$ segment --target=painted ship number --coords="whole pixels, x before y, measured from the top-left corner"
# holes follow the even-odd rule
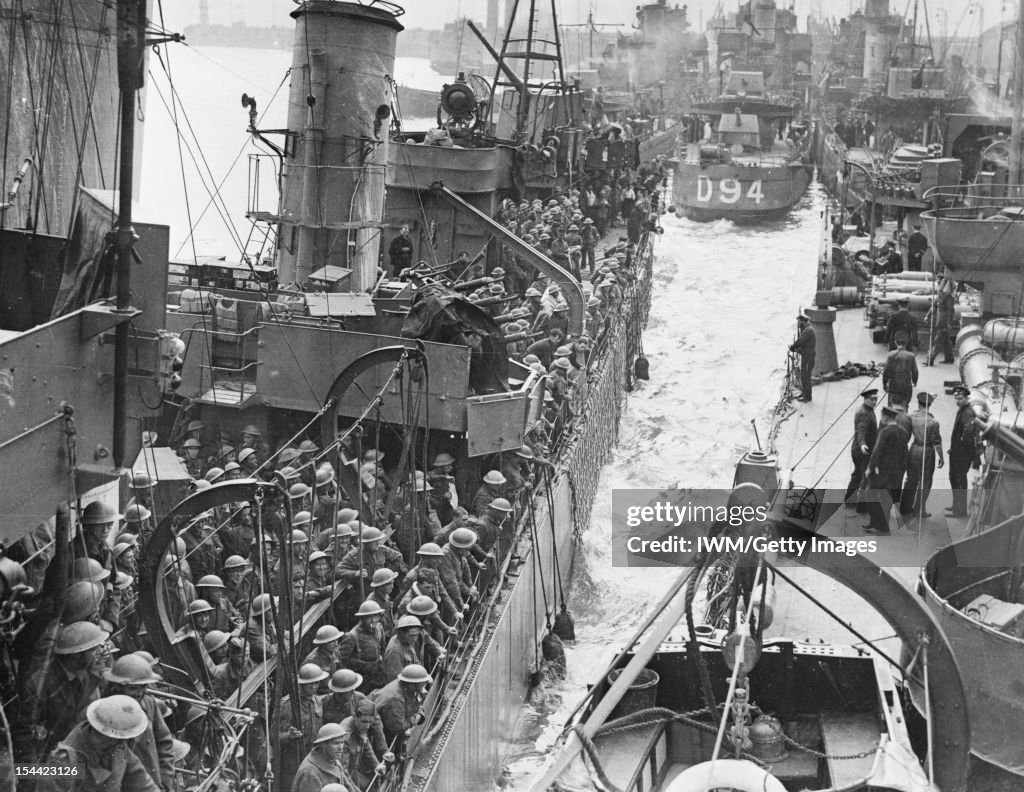
[[[740,198],[743,192],[743,185],[739,180],[732,178],[726,178],[718,181],[718,199],[721,203],[728,204],[736,203]],[[707,176],[699,175],[697,189],[697,200],[703,202],[711,202],[716,184]],[[763,197],[761,180],[756,180],[750,184],[746,191],[745,197],[758,205]]]

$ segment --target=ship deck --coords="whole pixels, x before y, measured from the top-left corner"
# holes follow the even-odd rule
[[[863,528],[869,518],[841,504],[852,469],[850,450],[854,414],[863,401],[859,395],[865,388],[880,388],[879,411],[886,402],[879,377],[864,376],[830,382],[815,382],[810,403],[798,402],[793,391],[788,413],[780,422],[775,444],[781,471],[791,471],[796,488],[811,487],[824,491],[823,515],[828,515],[818,530],[820,535],[846,539],[876,539],[878,550],[868,556],[912,589],[922,565],[934,551],[963,536],[966,519],[949,519],[944,510],[953,503],[946,468],[934,470],[933,489],[926,505],[931,517],[897,521],[895,508],[890,517],[891,536],[869,535]],[[854,607],[858,597],[841,585],[810,570],[794,570],[796,579],[837,613],[855,616],[850,621],[869,638],[885,638],[893,633],[870,606]],[[888,353],[887,347],[873,342],[865,323],[863,307],[839,309],[833,327],[839,365],[850,361],[862,364],[883,363]],[[939,423],[945,454],[956,409],[952,396],[946,393],[947,382],[960,382],[957,365],[941,364],[941,353],[935,366],[926,367],[926,350],[916,354],[920,376],[910,410],[917,409],[916,394],[924,390],[937,397],[930,411]],[[807,631],[808,601],[784,585],[779,590],[772,634],[788,634],[787,624],[802,625],[800,629]],[[843,627],[823,618],[815,623],[814,638],[834,643],[849,643],[855,639]],[[896,651],[894,644],[886,641],[881,644],[888,651]]]

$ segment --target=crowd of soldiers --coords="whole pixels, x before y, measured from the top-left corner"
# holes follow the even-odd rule
[[[254,479],[277,483],[288,498],[223,504],[174,526],[168,547],[159,547],[153,476],[136,472],[123,515],[98,500],[87,505],[75,521],[66,589],[37,612],[16,644],[18,697],[12,731],[16,761],[76,768],[74,774],[39,776],[37,789],[172,790],[193,787],[226,757],[213,746],[233,745],[254,777],[274,774],[273,788],[298,792],[366,791],[403,758],[412,729],[425,719],[425,692],[469,635],[469,626],[515,549],[517,524],[573,415],[573,398],[583,390],[591,357],[632,280],[640,232],[656,225],[657,194],[629,184],[632,196],[622,200],[629,241],[609,246],[598,259],[592,218],[580,210],[578,191],[531,203],[505,203],[499,221],[583,278],[587,300],[586,333],[566,343],[568,306],[557,285],[535,274],[507,248],[489,274],[488,294],[501,293],[509,357],[519,363],[519,376],[543,382],[544,412],[521,448],[492,457],[476,485],[458,473],[457,449],[433,450],[430,467],[393,482],[386,452],[363,444],[364,436],[353,433],[330,458],[310,438],[290,437],[274,450],[256,425],[214,439],[199,418],[186,423],[176,445],[197,492],[229,480]],[[138,608],[140,557],[156,556],[157,597],[175,657],[163,660]],[[339,483],[338,459],[358,476],[366,503],[352,503]],[[265,674],[241,694],[261,663],[275,660],[295,678]],[[636,206],[644,221],[633,223]],[[317,620],[303,632],[305,618]]]

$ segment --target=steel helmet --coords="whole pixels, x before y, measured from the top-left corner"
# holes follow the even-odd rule
[[[85,525],[101,525],[115,522],[123,517],[116,510],[100,501],[95,501],[88,504],[84,509],[82,513],[81,522]]]
[[[100,583],[106,580],[110,577],[111,572],[93,558],[77,558],[73,564],[73,575],[76,581],[90,581]]]
[[[333,468],[329,465],[324,465],[317,469],[316,476],[316,487],[319,488],[326,486],[335,480],[335,476]]]
[[[226,645],[230,637],[229,634],[220,630],[212,629],[203,638],[203,643],[205,648],[208,653],[212,653]]]
[[[289,498],[296,499],[304,497],[309,494],[310,489],[304,482],[296,482],[289,487]]]
[[[437,605],[431,597],[424,595],[420,595],[413,598],[407,606],[408,613],[414,616],[426,616],[435,613],[438,609]]]
[[[337,525],[347,524],[346,525],[354,520],[358,519],[359,515],[358,511],[351,508],[343,508],[339,510],[337,517]]]
[[[280,468],[277,472],[287,481],[298,478],[299,474],[296,469],[287,465]]]
[[[349,669],[340,669],[333,674],[328,684],[329,689],[335,692],[342,693],[351,692],[360,686],[363,681],[362,675]]]
[[[291,532],[290,541],[291,545],[297,545],[306,544],[310,541],[308,535],[303,531],[295,527]]]
[[[92,728],[104,736],[121,740],[133,739],[144,733],[149,725],[149,720],[139,703],[128,695],[112,695],[92,702],[87,709],[87,719]]]
[[[200,448],[201,444],[199,440],[195,438],[189,438],[184,441],[183,446],[185,448]]]
[[[188,615],[198,615],[202,613],[212,612],[214,609],[212,605],[206,600],[202,599],[196,599],[188,605]]]
[[[432,679],[424,667],[418,664],[410,664],[405,666],[397,678],[404,682],[417,684],[422,683],[430,683]]]
[[[238,462],[232,461],[226,464],[224,468],[225,474],[236,471],[241,470],[241,467]]]
[[[139,542],[139,537],[135,533],[125,532],[118,535],[115,540],[115,543],[122,543],[127,545],[130,547],[136,547]]]
[[[134,685],[141,686],[159,682],[160,678],[153,672],[151,664],[144,657],[131,653],[117,659],[109,670],[104,671],[103,676],[107,681],[124,685]]]
[[[248,566],[248,562],[240,555],[230,555],[225,561],[223,567],[225,570],[239,568]]]
[[[371,588],[377,588],[397,579],[397,573],[390,569],[386,568],[375,570],[371,583]]]
[[[330,643],[340,639],[343,634],[339,629],[332,625],[324,625],[318,629],[313,640],[313,645],[320,645]]]
[[[254,615],[260,615],[270,610],[274,603],[269,594],[263,593],[254,598],[252,602],[252,611]]]
[[[205,428],[205,424],[200,420],[193,420],[188,423],[186,431],[190,433],[194,431],[198,431]]]
[[[128,488],[135,490],[148,489],[152,489],[156,483],[148,473],[144,472],[138,472],[133,475],[133,479]]]
[[[365,617],[382,614],[384,612],[382,606],[374,600],[365,600],[360,606],[356,614],[357,617]]]
[[[399,618],[395,625],[395,629],[403,629],[413,627],[422,627],[422,623],[419,618],[413,615],[406,615]]]
[[[484,476],[483,481],[484,483],[494,485],[502,485],[508,481],[501,472],[497,470],[491,470]]]
[[[298,512],[293,515],[292,525],[293,529],[303,525],[309,525],[312,520],[311,512],[303,510]]]
[[[245,461],[249,457],[255,455],[255,450],[247,447],[238,452],[237,457],[238,462],[241,463]]]
[[[171,756],[173,761],[179,762],[185,759],[191,751],[191,745],[187,742],[180,740],[176,738],[172,738]]]
[[[339,723],[328,723],[321,726],[313,742],[314,745],[326,743],[341,738],[347,737],[349,732]],[[344,789],[348,789],[340,784],[338,786]],[[328,787],[321,787],[321,792]]]
[[[301,454],[309,454],[314,453],[318,450],[318,446],[313,441],[306,439],[301,442],[298,447],[298,452]]]
[[[117,542],[111,549],[112,558],[116,559],[126,551],[130,549],[133,546],[124,542]]]
[[[354,536],[356,533],[350,523],[342,523],[340,521],[334,532],[329,531],[325,531],[329,537],[333,538],[334,537],[341,538]]]
[[[373,541],[379,540],[383,538],[383,533],[378,528],[371,526],[364,526],[362,533],[361,543],[367,543]],[[357,528],[356,531],[358,533]]]
[[[131,575],[121,571],[118,571],[115,579],[114,588],[119,591],[126,589],[133,583],[134,579]]]
[[[449,537],[449,544],[461,549],[467,549],[473,546],[477,541],[477,534],[472,529],[461,527],[452,531]]]
[[[442,550],[435,542],[426,542],[417,551],[417,555],[428,556],[438,556],[442,555]]]
[[[143,658],[146,662],[150,664],[151,668],[156,666],[159,662],[159,659],[154,657],[152,654],[144,650],[140,650],[133,653],[135,656]]]
[[[197,492],[202,491],[208,489],[212,486],[210,482],[205,479],[199,479],[194,481],[194,490]]]
[[[300,455],[298,450],[292,447],[286,447],[279,452],[278,457],[279,461],[289,463],[294,461]]]
[[[58,655],[71,655],[87,651],[103,644],[110,635],[93,622],[80,621],[63,626],[60,630],[55,644],[54,653]]]
[[[502,512],[509,513],[513,511],[512,507],[508,500],[504,498],[495,498],[488,504],[489,508]]]
[[[205,473],[204,479],[212,484],[217,482],[221,478],[222,478],[225,472],[223,468],[219,467],[212,467]]]
[[[65,596],[65,601],[62,619],[65,624],[87,620],[96,614],[105,594],[104,588],[102,584],[89,581],[79,581],[70,585]]]
[[[243,428],[242,433],[244,435],[248,435],[256,437],[262,437],[262,432],[257,426],[253,425],[248,425]]]
[[[311,566],[317,561],[321,560],[330,559],[330,556],[325,552],[318,550],[310,554],[307,560],[309,565]]]
[[[202,577],[196,584],[197,588],[202,587],[225,588],[223,581],[219,576],[213,574],[209,574]]]
[[[317,683],[328,677],[328,673],[319,666],[314,663],[306,663],[300,669],[298,675],[298,684],[312,684]]]
[[[515,451],[516,455],[524,459],[534,459],[535,455],[529,445],[525,445]]]

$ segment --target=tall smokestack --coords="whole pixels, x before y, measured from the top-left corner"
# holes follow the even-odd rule
[[[364,291],[376,281],[383,204],[390,101],[389,79],[393,73],[397,35],[403,28],[386,8],[325,0],[307,0],[290,15],[296,20],[289,102],[288,129],[293,133],[284,166],[281,208],[282,227],[278,247],[278,267],[282,283],[302,282],[316,269],[329,265],[353,269],[349,283],[352,291]]]
[[[486,19],[486,31],[488,36],[493,40],[496,36],[499,25],[499,0],[487,0]]]

